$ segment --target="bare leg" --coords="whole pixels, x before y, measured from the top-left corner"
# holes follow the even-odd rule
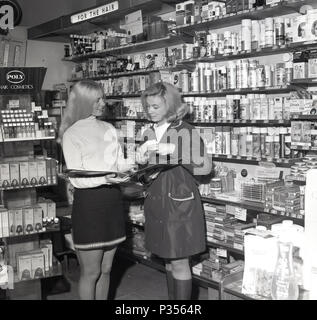
[[[103,254],[103,250],[97,249],[99,250],[77,250],[77,254],[80,265],[79,295],[81,300],[95,300],[96,284],[97,281],[100,276],[101,270],[101,265]]]
[[[171,260],[173,279],[174,277],[174,299],[177,300],[190,300],[191,298],[192,284],[192,278],[191,271],[188,259],[182,259],[178,260]]]
[[[104,251],[102,260],[101,269],[101,274],[97,282],[96,287],[96,300],[107,300],[108,296],[109,287],[110,281],[110,275],[113,259],[117,248],[108,251]]]

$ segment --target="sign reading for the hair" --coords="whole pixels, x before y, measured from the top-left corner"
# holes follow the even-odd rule
[[[71,23],[73,24],[81,22],[87,20],[104,15],[105,15],[118,10],[119,9],[119,5],[118,1],[114,1],[114,2],[109,3],[93,9],[78,13],[71,16]]]

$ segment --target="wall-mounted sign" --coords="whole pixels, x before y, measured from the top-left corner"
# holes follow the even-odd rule
[[[0,3],[0,29],[5,30],[12,29],[20,23],[22,18],[22,12],[21,8],[19,4],[16,0],[7,0],[3,1],[1,0]]]
[[[19,93],[20,94],[27,93],[36,92],[41,90],[44,79],[46,72],[46,68],[42,67],[19,68],[13,67],[7,68],[0,68],[0,94],[15,94]]]
[[[74,24],[97,17],[116,11],[119,9],[119,4],[118,0],[113,2],[109,3],[93,9],[78,13],[71,16],[71,23]]]

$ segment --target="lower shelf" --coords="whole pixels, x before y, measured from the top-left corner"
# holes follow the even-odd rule
[[[43,279],[56,277],[61,276],[63,275],[61,263],[55,258],[53,260],[53,264],[52,268],[48,271],[46,271],[43,277],[36,278],[30,279],[26,279],[20,280],[18,277],[18,275],[15,271],[14,276],[14,283],[26,282],[27,281],[39,280]]]

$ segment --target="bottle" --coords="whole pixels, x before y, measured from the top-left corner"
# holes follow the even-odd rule
[[[271,291],[272,299],[277,300],[297,300],[299,293],[298,286],[296,280],[293,264],[293,256],[292,254],[293,250],[293,246],[291,242],[286,242],[284,237],[280,237],[280,241],[278,243],[278,257],[273,277]]]

